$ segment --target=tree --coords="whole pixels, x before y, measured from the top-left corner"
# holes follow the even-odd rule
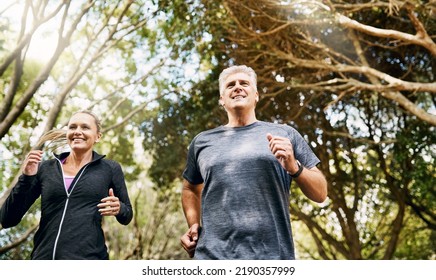
[[[17,32],[7,20],[12,6],[0,7],[0,93],[0,152],[1,205],[18,172],[22,156],[32,147],[43,131],[62,126],[71,113],[83,107],[91,108],[101,115],[106,128],[100,149],[110,157],[120,161],[130,184],[131,197],[138,209],[133,223],[119,232],[111,220],[104,220],[111,257],[119,259],[164,259],[187,258],[178,245],[178,236],[184,231],[183,220],[177,201],[180,175],[183,171],[188,143],[198,132],[222,124],[227,117],[218,105],[218,76],[222,69],[232,64],[247,64],[256,70],[261,98],[257,110],[258,119],[290,124],[302,133],[321,160],[321,168],[329,181],[329,200],[321,205],[313,205],[293,186],[290,207],[298,253],[301,258],[326,259],[434,259],[435,222],[434,117],[435,20],[434,5],[429,1],[233,1],[145,1],[48,1],[36,4],[31,1],[24,2],[22,19]],[[20,225],[12,229],[0,231],[0,258],[25,258],[29,253],[29,240],[36,225],[39,205],[35,205]],[[38,33],[52,21],[56,22],[57,43],[50,59],[43,63],[28,56]],[[138,151],[136,145],[140,140],[146,152]],[[150,160],[145,165],[138,157]]]
[[[85,109],[91,109],[100,116],[104,127],[102,143],[98,148],[109,157],[119,161],[122,165],[129,183],[135,181],[142,172],[136,162],[134,151],[137,139],[141,139],[137,129],[145,119],[153,114],[153,103],[161,97],[167,85],[161,74],[167,71],[175,80],[179,76],[177,63],[169,58],[171,47],[163,36],[159,24],[165,21],[160,11],[153,1],[16,1],[1,7],[0,59],[0,109],[1,169],[0,207],[6,198],[20,174],[21,159],[32,148],[43,133],[53,128],[62,128],[72,112]],[[39,208],[36,203],[18,226],[12,229],[2,230],[0,237],[1,258],[27,258],[30,251],[28,241],[36,229]],[[39,34],[45,32],[47,53],[40,49],[39,57],[29,55],[35,48]],[[48,54],[50,48],[46,42],[53,42],[54,48],[46,60],[38,59]],[[21,21],[15,22],[17,10],[21,12]],[[51,147],[44,147],[48,152]]]
[[[210,42],[197,45],[207,59],[203,62],[209,74],[203,82],[199,82],[184,98],[175,102],[168,99],[151,127],[170,140],[158,142],[154,148],[173,162],[186,157],[186,146],[197,132],[223,123],[223,114],[217,108],[218,92],[217,75],[227,65],[246,64],[256,69],[261,98],[257,110],[258,118],[293,125],[303,134],[321,160],[321,168],[329,181],[329,200],[320,207],[312,204],[294,188],[290,210],[295,220],[307,226],[304,231],[311,234],[312,242],[299,243],[298,250],[306,257],[324,259],[358,259],[433,258],[435,249],[413,251],[407,257],[402,253],[411,239],[404,232],[419,231],[428,238],[434,238],[434,152],[434,117],[434,45],[435,20],[432,14],[432,4],[427,2],[377,1],[368,2],[318,1],[228,1],[219,2],[201,1],[203,23],[196,29],[211,35]],[[172,164],[170,173],[167,162],[154,161],[155,177],[170,181],[183,171],[183,164]],[[173,149],[181,144],[185,148]],[[165,152],[168,146],[173,153]],[[301,240],[297,231],[296,239]]]
[[[416,101],[416,95],[422,100],[429,100],[429,95],[436,93],[436,84],[432,72],[436,50],[436,45],[430,35],[434,33],[435,25],[432,4],[425,1],[378,1],[366,3],[359,1],[350,1],[346,3],[339,1],[325,1],[325,5],[318,1],[246,1],[243,5],[238,1],[229,0],[224,2],[227,16],[232,17],[233,23],[228,28],[231,40],[235,46],[235,52],[240,56],[249,54],[250,64],[256,66],[265,65],[266,59],[275,59],[276,65],[269,64],[265,72],[275,70],[276,78],[284,77],[287,85],[293,88],[307,89],[337,93],[337,97],[331,102],[337,102],[345,95],[363,91],[374,92],[391,101],[402,109],[432,125],[436,125],[436,117],[430,112],[431,106],[425,101]],[[295,69],[304,69],[312,73],[312,80],[302,80]],[[423,64],[415,64],[418,59]]]

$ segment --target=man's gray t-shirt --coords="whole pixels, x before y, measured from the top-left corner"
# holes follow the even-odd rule
[[[192,141],[189,148],[187,163],[183,176],[187,181],[194,185],[204,183],[201,199],[201,223],[202,229],[195,253],[195,259],[295,259],[289,212],[289,199],[291,178],[269,149],[269,143],[266,136],[268,132],[275,136],[286,137],[290,139],[293,146],[296,159],[307,168],[311,168],[318,164],[319,160],[304,139],[295,129],[289,126],[258,121],[247,126],[241,127],[229,127],[221,126],[198,134]]]

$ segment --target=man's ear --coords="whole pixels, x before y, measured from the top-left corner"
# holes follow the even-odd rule
[[[223,102],[222,96],[220,96],[219,103],[220,106],[225,107],[224,100]]]

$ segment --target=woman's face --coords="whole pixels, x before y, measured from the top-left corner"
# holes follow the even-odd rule
[[[72,151],[82,153],[92,150],[94,144],[99,141],[102,133],[98,132],[96,121],[93,116],[85,113],[75,113],[70,119],[68,124],[67,137],[67,141]]]

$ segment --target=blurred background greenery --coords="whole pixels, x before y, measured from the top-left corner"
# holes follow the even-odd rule
[[[110,218],[104,220],[104,228],[111,259],[188,259],[178,239],[187,228],[180,205],[181,179],[189,143],[198,132],[226,123],[226,114],[218,105],[218,75],[227,66],[241,64],[249,65],[258,73],[258,88],[261,98],[257,108],[257,119],[292,125],[299,130],[321,160],[320,168],[326,176],[329,186],[329,199],[323,204],[312,203],[303,196],[296,185],[292,184],[290,209],[298,259],[436,259],[436,177],[435,166],[436,144],[436,82],[436,2],[420,0],[325,1],[311,0],[184,1],[180,0],[96,1],[92,0],[58,1],[2,0],[0,9],[0,206],[17,180],[23,158],[43,133],[53,128],[63,128],[72,112],[88,108],[101,116],[105,134],[95,150],[122,164],[135,214],[132,222],[126,228]],[[0,230],[0,259],[28,259],[32,248],[32,237],[38,225],[40,210],[37,202],[17,227]],[[46,147],[46,157],[50,157],[51,149]]]

